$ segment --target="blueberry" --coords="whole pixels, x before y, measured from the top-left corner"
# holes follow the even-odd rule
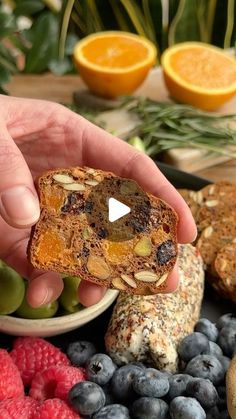
[[[219,345],[212,341],[209,341],[210,349],[210,355],[216,356],[217,358],[223,356],[223,352]]]
[[[222,367],[224,371],[224,377],[229,367],[231,361],[230,358],[229,358],[225,356],[219,356],[217,357],[221,363]]]
[[[200,332],[205,335],[209,340],[214,342],[217,340],[218,334],[219,333],[217,328],[216,325],[209,320],[205,318],[201,318],[196,324],[195,329],[196,332]]]
[[[130,417],[128,408],[122,405],[118,404],[111,404],[111,405],[101,408],[93,417],[93,419],[129,419]]]
[[[232,327],[236,327],[236,315],[235,315],[232,313],[228,313],[223,315],[218,319],[217,326],[220,331],[223,327],[230,325]]]
[[[218,401],[218,395],[217,391],[215,387],[210,380],[206,379],[198,378],[194,378],[187,384],[186,391],[186,395],[192,397],[196,398],[201,405],[205,410],[210,409],[210,408],[215,406]]]
[[[143,369],[135,365],[129,364],[130,365],[126,365],[119,368],[115,371],[111,380],[111,387],[112,393],[118,402],[119,401],[124,402],[128,401],[134,397],[135,393],[133,389],[133,384],[134,376],[135,378],[138,374],[142,373]]]
[[[134,378],[133,383],[133,388],[136,393],[142,396],[153,397],[161,397],[165,396],[168,392],[169,388],[169,382],[167,376],[161,372],[153,368],[148,368],[144,370],[138,375]]]
[[[86,367],[86,372],[88,380],[92,381],[100,385],[104,385],[109,382],[113,374],[116,369],[116,366],[108,355],[102,353],[98,353],[98,354],[93,355],[89,360]]]
[[[208,410],[207,414],[206,419],[221,419],[220,412],[217,406],[214,406],[214,407],[209,410]]]
[[[170,404],[170,415],[172,419],[204,419],[206,418],[206,414],[199,402],[196,399],[188,397],[187,397],[180,396],[173,399]]]
[[[77,342],[70,343],[67,349],[67,354],[72,364],[76,366],[83,366],[86,364],[90,357],[96,353],[96,349],[93,343],[86,341],[75,341]]]
[[[168,371],[162,370],[161,372],[163,376],[165,376],[169,379],[174,375],[172,373]]]
[[[219,386],[217,387],[218,397],[217,407],[221,410],[223,410],[227,408],[227,402],[226,387],[224,386]]]
[[[224,411],[220,411],[220,419],[231,419],[231,417],[229,415],[228,410],[222,410]]]
[[[224,355],[228,356],[229,357],[233,357],[233,356],[236,351],[236,328],[234,325],[233,327],[229,324],[228,326],[224,326],[220,331],[218,339],[218,343],[221,348],[222,348]]]
[[[215,357],[211,355],[206,354],[204,355],[199,355],[194,358],[190,360],[185,369],[185,373],[191,375],[195,377],[209,379],[215,385],[219,384],[223,379],[224,377],[224,370],[219,360]]]
[[[134,401],[134,402],[131,408],[131,412],[132,416],[133,419],[167,419],[168,417],[168,406],[166,402],[162,400],[157,398],[147,397],[142,397]]]
[[[140,367],[142,369],[146,369],[146,367],[142,362],[134,361],[132,362],[130,362],[129,365],[132,365]]]
[[[168,394],[168,400],[170,400],[170,401],[176,397],[183,395],[184,395],[188,382],[193,378],[189,375],[185,374],[175,374],[177,375],[173,375],[169,380],[169,386],[170,386]]]
[[[116,403],[116,401],[112,393],[110,383],[107,384],[103,386],[102,387],[103,390],[105,395],[106,401],[105,400],[105,405],[108,405]]]
[[[95,383],[87,381],[83,381],[74,385],[69,392],[68,398],[75,411],[82,415],[91,415],[100,410],[105,404],[105,395],[101,387]]]
[[[181,359],[186,362],[190,361],[193,358],[198,355],[203,354],[208,354],[210,351],[209,341],[207,337],[203,334],[198,332],[193,332],[193,333],[185,337],[181,342],[178,348],[178,353]]]

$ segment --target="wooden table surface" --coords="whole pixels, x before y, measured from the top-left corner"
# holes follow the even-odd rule
[[[35,98],[49,100],[62,103],[72,103],[73,92],[87,89],[78,75],[67,75],[62,77],[58,77],[51,74],[35,75],[19,75],[14,76],[11,81],[6,87],[9,92],[12,96]],[[236,159],[219,163],[207,168],[188,170],[198,175],[214,181],[223,180],[228,180],[236,182]],[[155,100],[164,101],[168,100],[168,93],[164,85],[163,81],[160,77],[160,73],[154,71],[150,74],[141,87],[137,90],[136,94],[145,95]],[[228,113],[236,113],[236,96],[221,108],[219,112]]]

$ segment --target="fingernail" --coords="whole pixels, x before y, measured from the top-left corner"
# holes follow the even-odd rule
[[[40,213],[39,203],[37,199],[29,188],[23,185],[19,185],[21,186],[16,186],[1,193],[1,203],[4,211],[8,219],[9,219],[16,224],[22,226],[26,226],[32,224],[38,220]]]
[[[197,228],[194,236],[191,242],[191,243],[195,242],[196,238],[197,240],[198,233]]]
[[[50,303],[53,299],[54,294],[54,290],[51,288],[47,288],[46,293],[45,291],[45,295],[44,297],[39,305],[40,306],[42,306]]]

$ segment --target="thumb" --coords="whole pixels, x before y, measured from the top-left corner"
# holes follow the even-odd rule
[[[26,162],[23,156],[13,140],[10,136],[4,124],[0,122],[0,214],[5,221],[10,225],[17,228],[23,228],[34,224],[38,220],[40,212],[38,199],[31,174]]]

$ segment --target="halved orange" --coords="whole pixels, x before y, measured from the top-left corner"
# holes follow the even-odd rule
[[[128,33],[121,31],[107,31],[93,34],[86,37],[77,43],[74,50],[74,60],[78,68],[80,75],[91,91],[98,95],[110,98],[131,93],[144,81],[151,67],[155,64],[157,53],[155,45],[147,39],[135,34]]]
[[[216,109],[232,97],[236,92],[236,59],[227,54],[223,49],[207,44],[199,42],[185,42],[168,48],[163,54],[161,59],[166,85],[172,97],[180,102],[187,103],[205,110],[211,110]]]

